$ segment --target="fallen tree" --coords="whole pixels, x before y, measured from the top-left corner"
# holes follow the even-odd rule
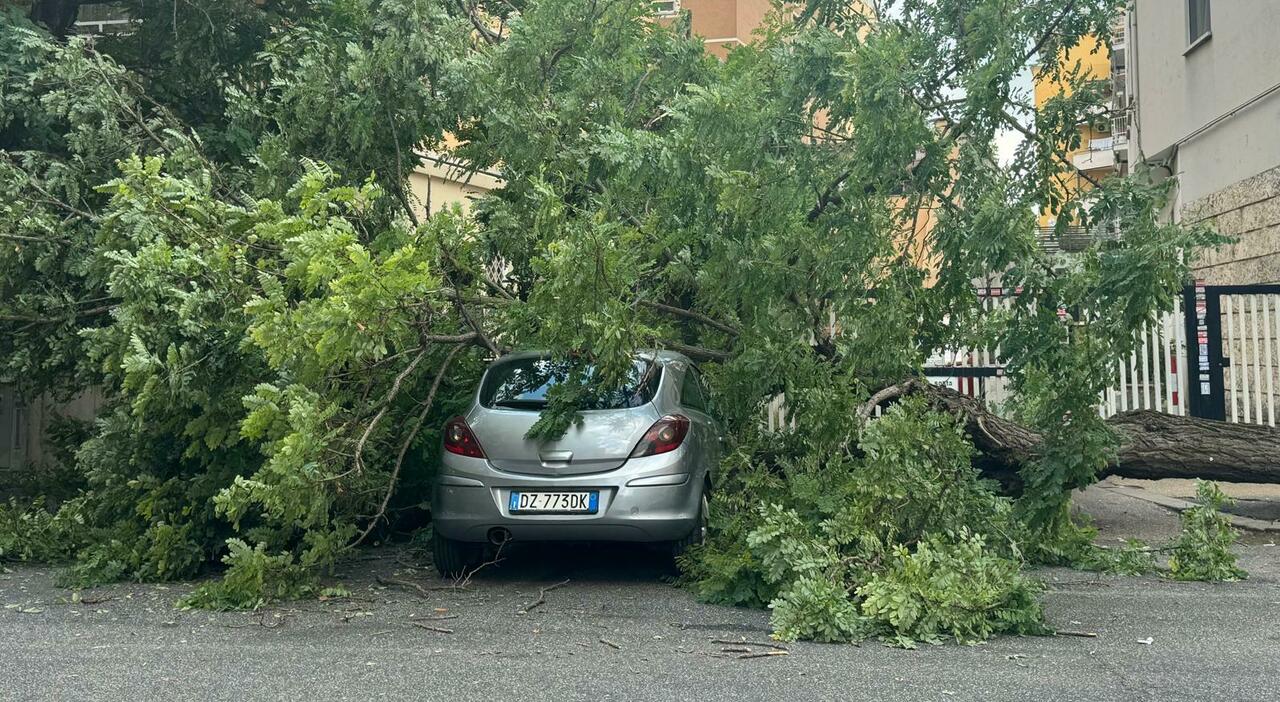
[[[1269,426],[1233,423],[1136,409],[1107,418],[1106,424],[1118,433],[1121,441],[1115,454],[1099,477],[1112,475],[1139,479],[1188,478],[1233,482],[1280,483],[1280,430]],[[960,417],[979,455],[977,465],[984,473],[1006,484],[1016,483],[1019,469],[1039,457],[1041,437],[1038,432],[990,411],[978,400],[950,389],[912,380],[887,388],[876,395],[881,401],[911,393],[925,394],[934,408]]]
[[[128,37],[62,43],[7,15],[0,26],[0,204],[0,278],[0,372],[38,393],[97,384],[108,399],[87,440],[74,442],[75,497],[50,514],[41,502],[0,510],[0,552],[75,558],[67,583],[190,578],[220,559],[226,571],[186,603],[224,609],[313,594],[338,560],[423,516],[438,455],[438,427],[469,402],[484,364],[504,348],[544,349],[571,368],[528,438],[553,439],[571,427],[593,386],[626,378],[638,349],[677,349],[699,359],[727,439],[712,505],[711,542],[685,560],[686,578],[708,600],[773,607],[777,636],[842,641],[881,635],[899,645],[1044,630],[1026,562],[1094,566],[1106,560],[1071,514],[1069,496],[1105,471],[1118,446],[1093,406],[1153,315],[1171,308],[1197,250],[1222,240],[1204,227],[1163,222],[1171,184],[1136,170],[1077,193],[1059,187],[1077,176],[1069,150],[1110,95],[1065,59],[1081,39],[1105,39],[1123,0],[945,0],[886,3],[816,0],[772,14],[765,32],[721,61],[709,56],[686,16],[655,24],[649,0],[486,1],[384,0],[292,4],[221,1],[169,8],[131,1]],[[1000,348],[1020,407],[1019,426],[975,410],[964,424],[909,397],[868,428],[856,417],[873,389],[917,373],[933,348]],[[465,210],[414,200],[409,180],[423,152],[441,149],[449,162],[500,173],[501,182]],[[994,135],[1024,121],[1020,75],[1035,63],[1037,83],[1066,86],[1043,110],[1010,161]],[[1038,245],[1037,214],[1050,212],[1062,224],[1117,232],[1064,260]],[[794,429],[783,436],[761,433],[760,407],[782,392]],[[973,467],[973,456],[1025,483],[1017,500],[994,493]],[[996,272],[1020,303],[992,311],[973,286]]]

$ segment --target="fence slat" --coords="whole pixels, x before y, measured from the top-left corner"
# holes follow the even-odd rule
[[[1142,367],[1142,404],[1138,405],[1144,410],[1151,410],[1151,374],[1147,369],[1151,362],[1151,334],[1148,334],[1149,330],[1144,323],[1138,332],[1142,338],[1142,356],[1139,360]]]
[[[1230,422],[1238,422],[1237,411],[1237,403],[1235,362],[1236,358],[1229,358],[1230,362],[1222,369],[1227,378],[1223,385],[1227,388],[1228,401],[1230,408],[1229,412]],[[1222,307],[1227,325],[1227,335],[1225,344],[1228,354],[1234,357],[1234,319],[1232,297],[1225,294],[1222,298]]]
[[[1188,349],[1193,342],[1187,338],[1186,326],[1181,322],[1183,315],[1194,313],[1194,309],[1186,311],[1179,302],[1179,316],[1175,323],[1175,329],[1179,340],[1178,363],[1187,365],[1182,368],[1179,376],[1180,382],[1179,386],[1181,394],[1179,403],[1181,415],[1187,416],[1190,411],[1190,394],[1193,381],[1192,369],[1195,366],[1187,363],[1189,356]]]
[[[1271,318],[1267,308],[1268,296],[1263,296],[1262,301],[1262,319],[1264,340],[1268,415],[1268,425],[1275,427],[1275,392],[1274,383],[1275,369],[1272,364],[1273,358],[1273,344]],[[1280,315],[1280,306],[1273,302],[1276,312]]]
[[[1137,368],[1137,363],[1138,351],[1136,346],[1129,358],[1129,369],[1128,378],[1130,391],[1128,401],[1131,409],[1140,409],[1139,403],[1138,388],[1139,384]]]
[[[1252,392],[1254,403],[1254,416],[1258,424],[1263,423],[1262,406],[1262,389],[1263,385],[1261,379],[1262,367],[1259,343],[1260,329],[1260,323],[1257,304],[1259,295],[1250,295],[1250,322],[1249,326],[1252,345],[1252,358],[1253,362],[1250,369],[1253,373]]]
[[[1236,364],[1240,371],[1241,389],[1240,397],[1242,408],[1243,423],[1251,423],[1251,404],[1249,400],[1251,392],[1250,381],[1250,363],[1248,344],[1246,306],[1246,298],[1242,295],[1239,299],[1239,311],[1238,320],[1241,333],[1239,338],[1240,362]]]
[[[1117,400],[1117,408],[1118,412],[1123,412],[1129,410],[1128,401],[1129,397],[1128,382],[1128,365],[1122,361],[1119,365],[1118,369]]]
[[[1157,318],[1151,325],[1151,333],[1153,341],[1152,349],[1153,385],[1152,390],[1153,408],[1162,412],[1168,412],[1170,408],[1164,402],[1164,393],[1163,389],[1167,384],[1167,369],[1165,361],[1167,357],[1166,348],[1167,339],[1164,334],[1164,319]]]
[[[1171,315],[1166,315],[1162,322],[1165,344],[1161,349],[1165,371],[1164,396],[1165,411],[1170,414],[1178,414],[1178,409],[1174,401],[1175,388],[1177,383],[1176,363],[1177,355],[1177,337],[1175,331],[1177,310],[1176,306]]]

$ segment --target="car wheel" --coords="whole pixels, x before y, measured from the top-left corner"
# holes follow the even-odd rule
[[[685,553],[690,547],[706,542],[709,525],[709,495],[705,489],[700,498],[698,518],[697,524],[685,538],[671,543],[671,555],[674,559]]]
[[[432,545],[432,557],[435,567],[440,575],[445,578],[456,579],[463,577],[469,569],[474,568],[479,561],[482,550],[482,545],[458,541],[442,536],[439,532],[433,530]]]

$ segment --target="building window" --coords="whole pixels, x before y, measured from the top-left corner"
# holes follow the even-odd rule
[[[1211,33],[1210,0],[1187,0],[1187,16],[1189,45],[1194,47],[1209,37]]]
[[[661,16],[668,16],[673,15],[679,12],[680,6],[679,0],[654,0],[651,4],[654,14]]]

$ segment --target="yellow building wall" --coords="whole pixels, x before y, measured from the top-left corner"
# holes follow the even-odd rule
[[[483,170],[472,172],[459,163],[452,161],[443,153],[431,152],[422,155],[422,161],[410,176],[409,183],[411,204],[416,208],[420,219],[424,219],[431,214],[456,203],[465,211],[469,209],[472,201],[504,185],[499,174]]]
[[[1069,68],[1078,62],[1083,76],[1095,80],[1106,80],[1111,78],[1111,65],[1109,48],[1096,38],[1088,37],[1058,57],[1058,64]],[[1113,157],[1105,158],[1099,153],[1099,161],[1106,163],[1097,167],[1089,167],[1090,145],[1101,139],[1108,139],[1113,135],[1108,131],[1097,131],[1086,125],[1081,125],[1079,129],[1081,136],[1079,147],[1068,151],[1066,155],[1067,160],[1073,162],[1080,160],[1084,165],[1081,169],[1091,178],[1100,181],[1113,172]],[[1061,81],[1048,78],[1036,70],[1034,74],[1034,103],[1037,110],[1043,107],[1048,101],[1057,96],[1070,96],[1071,86]],[[1088,179],[1074,173],[1064,177],[1059,186],[1060,192],[1072,197],[1092,187]],[[1044,211],[1039,214],[1039,224],[1043,227],[1052,227],[1058,219],[1058,212]]]

